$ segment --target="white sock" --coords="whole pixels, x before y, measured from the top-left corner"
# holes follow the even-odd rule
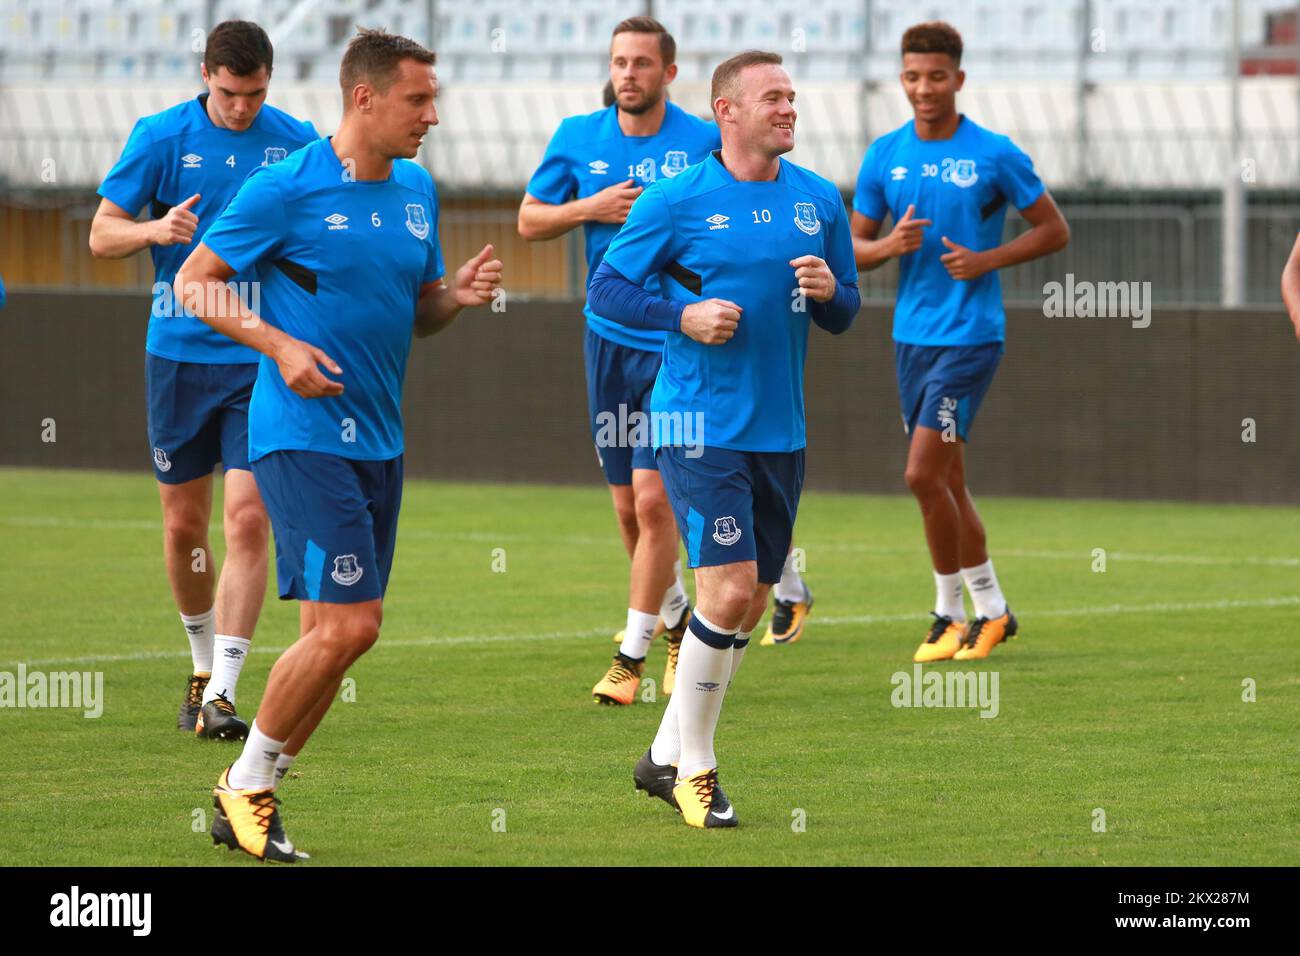
[[[807,592],[800,573],[795,568],[794,552],[790,551],[786,558],[781,577],[774,589],[774,595],[776,599],[786,602],[796,603],[806,600]]]
[[[282,752],[277,758],[274,767],[274,776],[273,787],[278,788],[282,780],[294,763],[297,755],[290,755]]]
[[[273,789],[275,782],[275,770],[277,762],[286,741],[273,740],[263,733],[254,720],[240,756],[231,767],[227,778],[231,788],[239,790],[262,790]]]
[[[724,630],[710,623],[696,611],[693,616],[681,648],[674,694],[681,743],[678,774],[678,780],[684,780],[697,773],[718,766],[714,750],[714,737],[727,682],[729,678],[735,631]],[[725,648],[712,646],[699,637],[702,633],[716,641],[726,641]]]
[[[976,567],[962,569],[961,574],[974,604],[976,616],[991,619],[999,617],[1006,613],[1007,604],[996,577],[991,559]]]
[[[234,707],[236,699],[236,687],[250,644],[250,639],[226,635],[215,635],[213,643],[213,662],[211,676],[203,696],[202,702],[205,706],[219,695],[224,696]]]
[[[934,575],[936,591],[935,613],[942,617],[948,617],[957,622],[966,621],[966,614],[962,594],[962,573],[943,574],[935,570]]]
[[[677,764],[680,758],[680,736],[677,718],[677,702],[678,696],[675,692],[669,699],[658,730],[651,746],[651,758],[654,763],[661,765],[670,765]]]
[[[679,559],[674,565],[674,581],[666,591],[658,614],[663,620],[666,627],[672,627],[679,623],[682,615],[689,602],[681,576],[681,563]]]
[[[214,607],[205,612],[197,615],[179,614],[190,642],[194,674],[210,674],[213,666],[213,647],[215,623]]]
[[[648,651],[658,619],[658,614],[642,612],[629,608],[627,615],[627,622],[620,648],[620,653],[635,660],[645,659]]]
[[[669,700],[658,731],[651,746],[651,760],[658,765],[678,764],[680,757],[680,738],[674,694]],[[728,689],[738,670],[751,636],[750,632],[738,632],[731,653]]]

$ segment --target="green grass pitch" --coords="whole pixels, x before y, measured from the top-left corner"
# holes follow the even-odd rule
[[[697,832],[632,788],[631,768],[654,734],[665,699],[620,710],[592,705],[588,690],[606,667],[624,611],[627,566],[604,489],[440,484],[408,481],[381,642],[354,667],[355,701],[338,701],[281,790],[287,832],[322,865],[425,864],[884,864],[1215,865],[1300,863],[1300,812],[1294,799],[1300,711],[1300,585],[1293,509],[987,498],[980,501],[999,575],[1023,628],[987,661],[939,668],[997,670],[1000,714],[983,720],[974,709],[893,707],[891,674],[908,671],[934,595],[917,509],[910,498],[806,494],[796,532],[817,602],[804,642],[780,649],[752,646],[725,705],[718,741],[722,778],[742,823],[738,830]],[[106,705],[99,720],[71,710],[0,709],[0,860],[8,864],[259,865],[213,846],[194,821],[211,822],[210,788],[236,746],[197,741],[173,728],[189,655],[163,575],[157,495],[148,475],[0,470],[0,518],[5,549],[0,670],[102,670]],[[240,686],[240,713],[253,714],[275,654],[296,637],[296,607],[269,599]],[[652,648],[647,676],[662,676],[663,643]],[[1106,571],[1094,571],[1095,548],[1105,549]],[[504,549],[505,573],[492,570],[496,548]],[[1255,681],[1256,701],[1243,701],[1245,680]]]

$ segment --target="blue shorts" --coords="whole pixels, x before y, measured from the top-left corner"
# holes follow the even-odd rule
[[[718,448],[688,449],[679,445],[660,447],[656,460],[688,554],[688,563],[693,569],[756,560],[759,583],[774,584],[780,580],[790,545],[804,477],[805,450],[790,452],[745,452]],[[691,452],[703,452],[697,457],[690,457]]]
[[[218,461],[227,469],[249,470],[248,449],[248,407],[258,367],[257,363],[215,364],[179,362],[146,353],[146,384],[148,432],[156,478],[162,483],[179,484],[212,474]]]
[[[403,457],[380,461],[353,460],[318,452],[289,450],[270,452],[252,463],[252,470],[270,518],[274,534],[280,598],[346,604],[383,598],[393,559],[403,480]]]
[[[590,424],[598,459],[609,485],[631,485],[633,469],[657,469],[650,434],[650,397],[662,360],[662,353],[625,346],[608,340],[588,327],[585,334],[584,353]]]
[[[1002,342],[971,346],[924,346],[895,342],[896,368],[905,432],[910,436],[918,426],[954,433],[962,441],[968,440],[969,430],[998,367],[1004,348]]]

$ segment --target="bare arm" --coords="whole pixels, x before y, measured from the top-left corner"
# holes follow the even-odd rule
[[[1015,265],[1051,254],[1065,248],[1070,238],[1070,231],[1066,220],[1049,193],[1045,189],[1043,194],[1031,205],[1020,211],[1023,218],[1029,223],[1031,228],[1006,244],[988,250],[992,269],[999,269]]]
[[[1289,316],[1296,330],[1297,337],[1300,338],[1300,235],[1295,243],[1283,270],[1281,280],[1281,287],[1282,297],[1288,311]]]
[[[198,223],[197,216],[190,210],[201,196],[197,193],[168,211],[167,215],[160,219],[136,222],[134,216],[108,199],[103,198],[92,220],[89,238],[90,250],[95,257],[113,259],[124,258],[153,245],[187,244],[191,242]]]
[[[1018,264],[1048,255],[1062,249],[1068,244],[1070,233],[1067,223],[1049,193],[1045,191],[1035,202],[1020,211],[1031,228],[1006,244],[982,251],[975,251],[959,245],[942,236],[943,245],[949,250],[940,257],[950,275],[956,280],[971,280],[991,271]]]
[[[338,395],[343,392],[343,384],[325,376],[317,366],[322,365],[334,374],[343,374],[337,364],[320,349],[292,337],[262,320],[246,306],[238,294],[227,282],[236,272],[204,244],[200,243],[178,271],[176,295],[188,310],[218,332],[275,360],[287,385],[300,397],[309,398]]]
[[[590,196],[559,204],[548,204],[526,193],[520,207],[518,218],[518,234],[526,240],[535,241],[555,238],[588,221],[621,224],[625,221],[632,204],[643,189],[628,180],[613,185]]]
[[[449,325],[458,315],[463,308],[490,303],[500,286],[503,266],[499,259],[492,258],[493,247],[490,243],[477,255],[459,268],[454,277],[454,286],[448,287],[442,279],[422,286],[417,305],[414,335],[422,338],[436,334]]]

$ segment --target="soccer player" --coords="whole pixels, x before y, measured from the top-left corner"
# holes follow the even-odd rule
[[[213,739],[243,739],[248,728],[235,711],[237,684],[266,591],[268,522],[247,458],[247,414],[258,358],[252,350],[213,331],[177,305],[171,290],[177,270],[251,171],[278,162],[319,135],[311,125],[265,104],[274,53],[266,32],[252,22],[233,20],[218,24],[209,34],[200,71],[207,93],[137,122],[119,159],[99,188],[101,202],[91,224],[89,246],[95,257],[121,259],[148,247],[155,267],[154,297],[146,340],[146,379],[149,439],[163,513],[165,562],[172,592],[191,646],[192,670],[178,716],[177,727]],[[223,465],[225,560],[217,580],[208,534],[216,462]],[[147,202],[152,218],[137,223],[134,216]]]
[[[900,261],[893,335],[902,414],[910,442],[905,479],[920,505],[937,594],[932,627],[913,658],[917,662],[985,658],[996,644],[1015,635],[1018,625],[1007,604],[987,552],[985,531],[965,483],[964,448],[972,423],[1003,354],[1005,320],[997,270],[1059,251],[1069,242],[1068,225],[1025,154],[1007,137],[987,131],[956,111],[956,95],[964,83],[961,36],[949,24],[937,22],[913,26],[903,34],[901,83],[915,113],[912,121],[875,141],[865,155],[857,182],[852,221],[856,260],[862,270],[874,269],[893,257]],[[1018,209],[1031,228],[1010,242],[1000,244],[1008,202]],[[967,625],[962,592],[963,580],[974,604],[975,618]],[[891,233],[878,239],[886,212],[896,220]]]
[[[1284,268],[1281,279],[1281,294],[1290,319],[1295,329],[1297,337],[1300,338],[1300,236],[1299,234]]]
[[[336,133],[251,176],[184,266],[185,275],[209,291],[193,307],[208,325],[262,354],[249,422],[249,456],[274,528],[280,597],[300,601],[300,638],[276,661],[242,753],[216,784],[213,840],[265,860],[293,862],[298,855],[281,826],[274,793],[277,769],[285,770],[327,711],[349,666],[376,642],[393,555],[402,484],[401,393],[412,336],[429,336],[449,324],[463,308],[488,303],[501,283],[501,264],[488,245],[446,283],[437,230],[438,203],[432,179],[412,158],[437,117],[434,54],[404,37],[363,29],[350,42],[339,69],[345,111]],[[235,312],[234,292],[225,284],[234,274],[255,269],[262,284],[267,319]]]
[[[519,207],[519,235],[528,240],[552,239],[583,225],[589,277],[642,189],[658,180],[670,180],[705,158],[720,142],[716,125],[690,115],[667,99],[667,90],[677,72],[674,40],[661,24],[648,17],[634,17],[617,24],[612,35],[609,67],[615,102],[596,113],[565,118],[554,135]],[[594,702],[625,706],[634,703],[649,647],[663,627],[669,651],[661,690],[673,693],[678,653],[691,608],[680,578],[679,547],[672,514],[643,423],[664,347],[664,333],[659,329],[629,328],[603,317],[587,303],[584,353],[590,423],[599,461],[609,486],[623,542],[631,560],[628,611],[618,650],[605,676],[591,689]],[[650,278],[652,292],[657,290],[658,278]]]
[[[682,174],[647,187],[607,251],[588,291],[594,311],[632,327],[665,330],[664,359],[650,400],[657,462],[696,576],[697,605],[680,652],[677,685],[653,743],[634,769],[636,786],[678,808],[690,827],[735,827],[736,812],[719,785],[713,738],[724,697],[788,554],[804,473],[805,428],[803,374],[810,320],[833,334],[847,330],[860,306],[847,211],[834,184],[779,157],[794,148],[795,94],[779,54],[748,50],[718,65],[712,79],[712,107],[721,132],[722,148]],[[699,447],[681,440],[691,421],[704,439]],[[657,295],[642,287],[655,276],[661,281]]]

